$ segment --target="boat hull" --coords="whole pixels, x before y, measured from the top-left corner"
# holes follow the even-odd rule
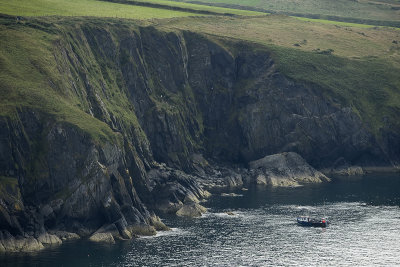
[[[297,217],[297,222],[300,226],[309,227],[320,227],[324,228],[328,226],[328,221],[324,219],[319,219],[304,217],[299,217],[298,219]]]

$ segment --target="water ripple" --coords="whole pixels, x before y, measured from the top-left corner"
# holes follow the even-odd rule
[[[375,265],[398,265],[397,255],[400,255],[400,229],[399,208],[390,206],[369,206],[362,202],[338,202],[316,207],[276,204],[264,206],[258,209],[241,209],[234,212],[234,216],[229,215],[224,212],[210,212],[200,219],[193,221],[191,225],[186,225],[186,231],[176,231],[177,235],[170,235],[169,239],[158,240],[157,246],[164,248],[157,251],[158,257],[146,257],[145,266],[164,264],[171,266],[293,266],[303,265],[312,266],[322,265],[326,266]],[[293,213],[300,213],[304,207],[316,213],[323,211],[336,220],[328,229],[298,227],[295,223]],[[144,253],[138,247],[134,246],[133,251],[122,265],[141,262],[137,255]],[[164,249],[169,246],[174,250]],[[382,247],[382,239],[386,243]]]

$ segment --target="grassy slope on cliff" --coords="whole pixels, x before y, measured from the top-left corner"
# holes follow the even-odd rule
[[[75,38],[78,36],[68,35],[63,31],[70,31],[74,24],[98,24],[100,28],[112,24],[130,24],[126,27],[135,28],[135,24],[128,20],[123,21],[114,18],[148,19],[193,16],[202,16],[197,11],[206,11],[214,14],[259,15],[257,12],[234,10],[222,8],[180,3],[178,7],[187,11],[172,10],[162,1],[153,1],[152,4],[165,5],[157,8],[93,0],[74,0],[70,1],[56,0],[22,0],[8,1],[0,0],[0,13],[17,16],[32,16],[36,17],[47,16],[39,19],[25,19],[18,21],[12,17],[4,16],[0,18],[0,89],[2,97],[0,101],[0,115],[12,116],[17,108],[33,108],[51,115],[57,120],[72,124],[88,133],[97,141],[114,139],[116,135],[107,124],[96,119],[91,116],[87,102],[69,93],[67,89],[70,85],[60,73],[59,63],[54,58],[58,52],[57,43],[64,38]],[[125,95],[121,94],[118,82],[118,74],[112,69],[102,70],[100,65],[103,59],[95,59],[83,49],[79,47],[75,47],[77,53],[81,56],[82,64],[87,64],[94,78],[99,83],[92,86],[99,88],[106,84],[109,91],[107,96],[102,97],[106,100],[107,109],[129,125],[138,126],[137,118],[132,113],[133,108]],[[56,16],[90,16],[102,18],[82,18],[64,19]],[[105,82],[102,71],[107,71],[109,79]],[[141,127],[135,127],[139,132]]]
[[[51,24],[30,22],[29,26],[19,23],[13,23],[9,26],[11,19],[2,18],[0,25],[0,91],[2,96],[0,102],[0,115],[13,115],[17,108],[31,108],[39,110],[51,115],[57,120],[66,122],[76,126],[92,135],[95,140],[105,140],[115,137],[110,128],[105,123],[93,119],[93,117],[79,107],[79,101],[75,98],[65,95],[62,89],[63,85],[63,80],[54,57],[54,44],[59,37],[51,32]]]

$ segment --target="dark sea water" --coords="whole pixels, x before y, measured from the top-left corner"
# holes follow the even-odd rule
[[[156,237],[147,237],[125,242],[119,242],[115,245],[102,245],[81,241],[66,243],[59,247],[47,249],[36,254],[0,255],[0,266],[293,266],[400,266],[400,174],[370,175],[359,178],[336,179],[328,184],[281,189],[251,188],[247,191],[238,191],[242,196],[224,197],[217,193],[205,204],[210,211],[200,219],[185,219],[173,217],[164,217],[164,222],[172,227],[172,231],[159,233]],[[301,227],[296,225],[295,220],[296,216],[305,214],[327,216],[332,224],[326,229]],[[234,216],[226,215],[226,211],[234,211]]]

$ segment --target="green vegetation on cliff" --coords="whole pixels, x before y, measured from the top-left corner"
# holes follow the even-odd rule
[[[245,18],[212,18],[172,19],[165,22],[161,28],[166,29],[178,29],[200,32],[217,39],[222,37],[234,42],[240,40],[254,43],[259,48],[263,46],[270,50],[276,62],[277,68],[294,80],[312,84],[325,95],[349,106],[376,132],[386,122],[382,118],[386,116],[393,119],[393,123],[400,125],[397,119],[400,109],[400,76],[400,31],[394,29],[372,28],[362,28],[321,24],[316,22],[300,21],[294,18],[278,15],[272,15],[267,17]]]
[[[17,110],[25,108],[35,109],[54,116],[55,120],[64,121],[81,129],[87,132],[96,140],[114,139],[114,134],[106,124],[98,120],[94,120],[84,109],[79,108],[79,101],[68,96],[66,92],[62,90],[62,74],[58,71],[58,67],[54,57],[54,45],[57,41],[58,36],[54,34],[51,25],[46,22],[41,21],[35,22],[28,22],[29,26],[15,22],[11,27],[7,25],[11,19],[3,17],[0,27],[0,78],[1,82],[0,87],[1,95],[0,116],[8,115],[13,116]]]
[[[172,31],[179,36],[185,31],[196,32],[225,47],[228,53],[235,54],[235,43],[245,42],[248,47],[270,52],[277,69],[293,80],[310,85],[323,96],[341,105],[348,106],[376,133],[389,121],[397,126],[400,104],[399,93],[400,83],[398,74],[400,70],[400,30],[385,28],[367,28],[333,25],[297,19],[279,15],[235,17],[227,16],[205,16],[177,18],[188,14],[168,9],[174,7],[218,13],[232,13],[227,9],[158,0],[144,1],[118,1],[119,3],[87,0],[83,1],[55,1],[53,6],[42,0],[34,0],[39,2],[25,5],[24,1],[10,2],[0,1],[1,10],[12,15],[38,15],[47,14],[97,16],[104,18],[76,17],[72,18],[58,17],[29,18],[20,20],[5,16],[1,17],[0,46],[1,89],[4,96],[0,102],[0,114],[9,116],[18,109],[28,108],[37,109],[54,116],[55,120],[67,122],[87,132],[96,140],[111,140],[119,136],[117,129],[132,130],[145,143],[146,136],[140,126],[132,101],[127,93],[127,82],[121,69],[124,65],[140,69],[145,58],[134,58],[128,47],[119,48],[119,41],[140,35],[140,27],[155,27],[163,33],[160,46],[169,44],[173,46],[176,41],[167,34]],[[158,77],[155,69],[139,79],[145,79],[153,109],[147,110],[147,114],[163,112],[177,118],[181,125],[185,123],[179,114],[193,114],[197,135],[204,131],[203,118],[195,109],[191,110],[181,103],[186,101],[197,102],[189,85],[177,92],[171,92]],[[158,18],[153,20],[139,21],[111,18],[119,5],[124,5],[123,12],[133,9],[128,18]],[[186,131],[180,133],[192,147],[201,148],[202,143]],[[137,3],[159,4],[159,8],[138,6]],[[146,8],[151,13],[135,12],[136,8]],[[156,61],[158,47],[151,47]],[[190,149],[184,144],[181,148],[187,154]],[[241,81],[242,87],[237,90],[243,90],[248,86]],[[182,51],[172,51],[179,56]],[[91,106],[93,102],[97,103],[95,109]],[[77,88],[86,88],[84,92]]]
[[[324,51],[319,52],[294,52],[293,50],[277,47],[272,49],[275,51],[277,62],[281,71],[295,80],[313,84],[325,96],[345,106],[350,106],[368,126],[377,134],[380,128],[384,126],[389,121],[399,127],[398,114],[400,114],[400,96],[399,92],[400,84],[400,80],[398,75],[400,68],[396,61],[388,62],[380,58],[369,57],[360,59],[353,59],[324,54]]]

